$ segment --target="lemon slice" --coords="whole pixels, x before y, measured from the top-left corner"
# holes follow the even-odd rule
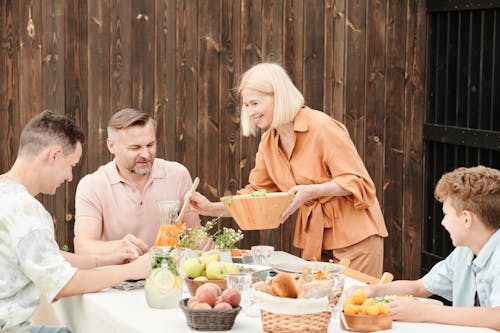
[[[169,270],[161,269],[156,269],[151,272],[150,276],[152,284],[155,287],[162,290],[167,290],[171,289],[174,285],[175,281],[175,276]]]

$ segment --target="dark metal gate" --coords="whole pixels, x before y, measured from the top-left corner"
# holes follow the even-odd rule
[[[500,170],[500,1],[475,1],[427,0],[428,20],[428,49],[427,100],[426,121],[423,128],[423,136],[425,145],[424,196],[424,220],[422,255],[422,274],[426,273],[435,263],[448,255],[453,248],[449,235],[441,225],[442,214],[441,209],[442,205],[434,200],[433,193],[434,186],[442,174],[462,166],[486,165]]]

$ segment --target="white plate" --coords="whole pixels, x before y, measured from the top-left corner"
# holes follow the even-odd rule
[[[343,266],[337,264],[326,262],[314,262],[305,261],[301,262],[277,262],[272,265],[273,270],[291,273],[301,273],[304,267],[308,267],[312,272],[320,270],[327,271],[332,271],[335,273],[340,273],[344,270]]]
[[[269,272],[272,268],[269,266],[258,265],[242,264],[235,264],[240,268],[250,269],[254,271],[251,271],[252,275],[262,281],[264,281],[267,279]]]

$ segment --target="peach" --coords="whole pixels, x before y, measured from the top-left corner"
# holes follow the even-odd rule
[[[215,284],[211,283],[204,283],[196,289],[195,296],[196,296],[200,295],[198,294],[204,291],[209,291],[216,297],[220,295],[221,295],[221,291],[219,287]]]
[[[240,303],[241,299],[241,295],[239,291],[235,289],[231,288],[229,288],[224,291],[221,296],[222,296],[222,301],[228,303],[233,307],[237,307]]]
[[[196,297],[198,297],[200,303],[206,303],[210,305],[212,308],[215,304],[216,298],[211,291],[211,290],[206,289],[208,290],[202,290],[199,294],[198,291]]]
[[[216,296],[217,296],[221,295],[222,291],[220,287],[217,284],[210,282],[206,283],[204,285],[209,287],[213,288],[213,289],[216,293],[215,297]]]
[[[203,303],[197,303],[193,305],[192,309],[196,309],[205,310],[212,309],[212,308],[209,304],[205,303],[201,302]]]
[[[214,307],[214,309],[221,310],[228,310],[232,309],[232,306],[228,303],[224,302],[222,302],[218,304]]]
[[[216,305],[222,302],[222,297],[221,296],[217,296],[215,302]]]
[[[195,297],[191,297],[188,301],[187,304],[186,304],[188,308],[192,308],[193,305],[200,302],[200,301],[199,297],[193,296]]]

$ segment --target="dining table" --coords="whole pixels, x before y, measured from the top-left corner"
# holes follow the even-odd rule
[[[51,305],[60,323],[70,329],[74,333],[104,332],[108,333],[115,332],[125,333],[196,332],[187,326],[185,315],[180,308],[166,309],[158,309],[150,308],[146,301],[143,289],[121,290],[110,288],[99,292],[64,298],[58,300]],[[470,327],[429,323],[393,322],[392,329],[380,332],[390,332],[397,333],[402,332],[413,333],[429,332],[452,333],[487,333],[496,331],[486,328]],[[258,312],[248,314],[241,310],[230,332],[263,332],[262,322]],[[283,251],[275,251],[271,260],[275,262],[289,262],[300,263],[304,260]],[[345,332],[341,328],[338,315],[333,317],[329,325],[328,332]],[[360,285],[364,283],[345,277],[345,288],[354,285]]]

